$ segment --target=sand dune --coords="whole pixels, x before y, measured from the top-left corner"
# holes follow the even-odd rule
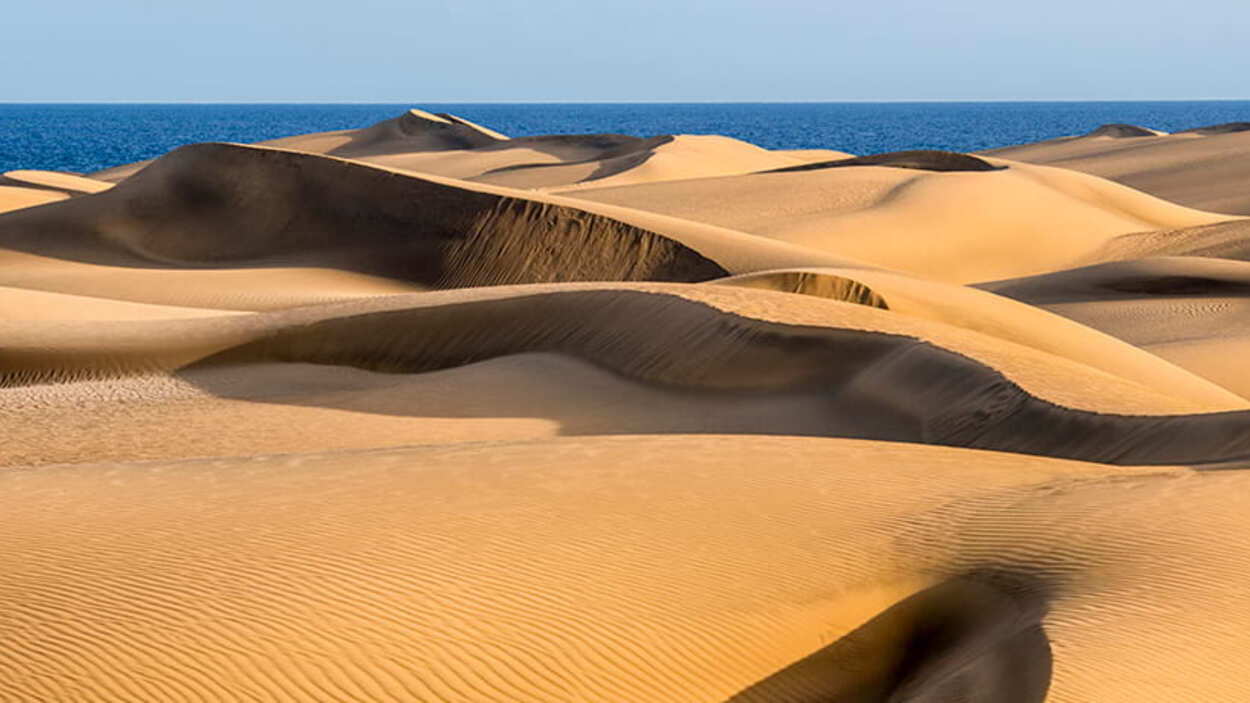
[[[671,431],[752,432],[860,437],[997,449],[1118,463],[1211,463],[1250,457],[1247,401],[1162,364],[1137,366],[1135,382],[1059,356],[961,328],[855,304],[738,287],[661,284],[561,284],[473,289],[381,298],[226,318],[123,322],[13,323],[5,330],[4,383],[12,388],[5,410],[10,433],[6,463],[64,463],[92,455],[120,459],[174,459],[187,457],[184,440],[149,441],[141,454],[115,454],[119,435],[161,436],[189,422],[157,393],[156,409],[131,402],[113,431],[64,432],[56,448],[41,443],[43,427],[67,424],[43,402],[45,383],[85,382],[68,411],[79,414],[90,399],[190,383],[214,397],[266,403],[255,408],[236,402],[199,404],[252,432],[217,440],[210,455],[316,450],[307,433],[308,415],[358,426],[346,439],[327,431],[327,450],[378,441],[368,418],[351,419],[359,413],[408,416],[407,428],[387,419],[378,431],[391,436],[404,428],[410,444],[429,430],[422,416],[462,416],[457,407],[478,407],[465,417],[492,416],[489,408],[528,408],[522,416],[560,420],[604,434],[640,426],[622,417],[640,416],[648,433],[664,431],[660,418],[674,418]],[[515,389],[482,381],[470,367],[456,375],[464,387],[457,401],[432,403],[426,380],[384,382],[362,374],[288,374],[273,365],[316,364],[395,374],[422,374],[533,353],[556,354],[593,365],[643,388],[601,378],[586,387],[616,388],[617,403],[603,406],[601,394],[559,389],[566,377],[559,362]],[[443,423],[437,441],[488,438],[493,421]],[[529,406],[532,398],[555,395],[576,412],[548,417],[546,405]],[[521,433],[552,434],[550,422],[533,424]],[[698,424],[680,419],[689,408],[700,408]],[[497,375],[512,367],[493,363],[480,372]],[[339,411],[313,414],[297,408],[311,405]],[[474,398],[467,388],[483,388],[488,395]],[[108,379],[132,378],[117,389]],[[1151,389],[1149,379],[1172,385]],[[673,403],[682,392],[696,397]]]
[[[1109,137],[1115,139],[1162,136],[1164,132],[1136,125],[1120,123],[1113,123],[1103,125],[1082,136],[1089,137]]]
[[[415,110],[366,128],[302,135],[261,142],[257,145],[340,157],[397,169],[527,189],[545,189],[590,183],[604,186],[738,174],[794,166],[821,158],[843,158],[849,155],[829,150],[770,151],[736,139],[715,135],[665,135],[647,138],[613,134],[525,136],[513,139],[453,115]],[[128,178],[152,162],[147,161],[92,173],[94,179],[115,182]]]
[[[225,310],[215,310],[205,307],[183,307],[148,304],[86,296],[43,291],[32,289],[0,287],[0,321],[30,321],[101,320],[110,321],[193,318],[200,317],[212,317],[235,313]]]
[[[637,185],[622,188],[576,190],[576,198],[646,210],[710,223],[926,277],[959,283],[1038,273],[1072,266],[1117,236],[1142,231],[1206,225],[1230,219],[1226,216],[1183,208],[1108,181],[1065,170],[992,160],[990,165],[1008,168],[979,172],[935,172],[877,166],[810,168],[787,172]],[[986,163],[968,156],[971,163]]]
[[[866,156],[837,158],[830,160],[818,160],[800,165],[774,169],[775,172],[799,171],[857,166],[886,166],[936,172],[968,172],[1002,170],[1004,166],[997,166],[977,157],[959,153],[928,150],[893,152]]]
[[[1250,615],[1244,595],[1225,585],[1242,577],[1243,472],[1195,473],[1180,469],[1134,470],[965,450],[842,440],[683,436],[579,439],[165,464],[98,464],[3,473],[0,482],[13,507],[3,538],[0,590],[28,644],[0,655],[6,671],[40,673],[0,678],[5,698],[252,698],[480,701],[621,700],[741,701],[898,700],[899,692],[969,690],[984,701],[1136,701],[1239,700],[1247,694],[1239,622]]]
[[[809,162],[813,154],[795,155],[763,149],[741,141],[717,135],[667,135],[645,138],[612,134],[527,136],[511,139],[457,117],[414,110],[405,115],[362,130],[306,135],[260,143],[264,145],[332,155],[407,170],[521,188],[548,188],[586,183],[612,185],[747,173]]]
[[[110,191],[61,203],[58,207],[15,213],[0,219],[0,244],[20,252],[99,265],[144,268],[326,266],[434,287],[551,280],[701,280],[725,274],[725,270],[674,240],[580,210],[457,187],[339,160],[273,149],[224,145],[200,145],[176,150]],[[595,246],[596,257],[586,256],[588,246]]]
[[[1177,132],[1179,134],[1214,135],[1250,131],[1250,122],[1233,122],[1188,129]]]
[[[455,116],[417,111],[362,129],[296,136],[260,145],[200,144],[89,176],[12,170],[0,182],[0,488],[5,507],[0,540],[0,701],[677,701],[893,703],[1160,703],[1248,699],[1245,521],[1250,461],[1250,386],[1238,362],[1250,351],[1250,219],[1192,209],[1090,174],[1023,162],[1064,153],[1105,165],[1122,158],[1189,187],[1231,194],[1239,124],[1169,135],[1121,124],[999,156],[914,151],[856,157],[832,150],[772,151],[722,136],[504,135]]]
[[[261,145],[348,157],[365,157],[397,153],[456,150],[497,143],[508,139],[501,134],[448,114],[434,114],[418,109],[412,109],[402,115],[365,128],[341,130],[288,137],[260,142]],[[149,160],[107,169],[90,174],[95,179],[111,182],[118,182],[130,177],[150,164]]]
[[[1193,257],[1189,258],[1159,258],[1117,262],[1034,277],[984,284],[985,289],[1037,306],[1115,336],[1250,398],[1250,383],[1241,361],[1250,349],[1250,262]]]
[[[1226,222],[1178,229],[1151,230],[1123,235],[1110,239],[1079,263],[1095,263],[1164,256],[1186,256],[1213,257],[1236,260],[1250,260],[1250,219],[1240,219]]]
[[[855,155],[842,151],[830,149],[777,149],[773,152],[806,162],[815,162],[845,159],[854,157]]]
[[[447,114],[432,114],[415,108],[400,116],[362,129],[311,134],[266,141],[258,144],[269,146],[334,155],[346,158],[357,158],[406,152],[458,150],[496,144],[508,140],[504,136]]]
[[[110,183],[72,174],[52,171],[26,170],[14,170],[0,174],[0,184],[39,188],[63,193],[67,195],[92,194],[101,192],[111,187]]]
[[[799,159],[760,148],[742,141],[714,135],[677,135],[655,145],[620,156],[606,157],[559,166],[544,164],[534,166],[518,165],[484,173],[469,180],[528,188],[554,188],[562,186],[603,187],[749,173],[764,170],[789,167],[802,163]]]
[[[65,194],[43,189],[0,185],[0,213],[27,208],[58,201],[67,198]]]
[[[1173,202],[1208,211],[1250,216],[1250,132],[1234,124],[1186,130],[1168,135],[1147,130],[1145,135],[1133,134],[1111,139],[1097,133],[1080,137],[1068,137],[1038,143],[988,150],[985,154],[1018,161],[1063,167],[1110,179]]]
[[[824,269],[808,269],[746,274],[721,280],[716,283],[814,295],[885,308],[896,314],[943,323],[1058,356],[1151,388],[1165,388],[1198,402],[1237,408],[1250,396],[1239,387],[1240,400],[1229,398],[1228,391],[1204,382],[1136,346],[1137,342],[1124,343],[1112,338],[1122,336],[1082,320],[1075,324],[1038,306],[1046,302],[1022,298],[1011,288],[1001,291],[989,285],[980,289],[946,284],[883,271]],[[986,294],[989,290],[1001,295]]]

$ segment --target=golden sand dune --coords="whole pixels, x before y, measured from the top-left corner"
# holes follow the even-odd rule
[[[1151,353],[1107,335],[1101,326],[1076,323],[1038,307],[1038,301],[1017,302],[1013,290],[1001,291],[985,286],[979,289],[926,280],[889,272],[860,269],[807,269],[755,273],[722,279],[716,283],[815,295],[880,307],[896,314],[940,322],[1065,358],[1154,389],[1165,388],[1200,403],[1237,404],[1247,401],[1229,399],[1227,389],[1214,388]],[[986,294],[989,289],[1006,295]],[[1238,389],[1243,398],[1250,396]]]
[[[471,180],[527,188],[556,188],[562,186],[589,187],[604,187],[739,174],[798,165],[805,161],[778,152],[766,150],[738,140],[712,135],[677,135],[658,139],[654,143],[619,156],[605,156],[591,160],[562,164],[516,165],[483,173]],[[424,171],[419,164],[410,167]]]
[[[1021,702],[1239,700],[1248,694],[1241,631],[1228,625],[1250,618],[1247,600],[1227,585],[1243,576],[1244,473],[1130,469],[918,445],[782,437],[678,436],[574,439],[157,464],[88,464],[0,474],[11,507],[1,541],[0,593],[23,644],[0,653],[0,696],[16,700],[159,700],[719,701],[902,700],[929,692],[970,691],[964,700]]]
[[[830,149],[777,149],[773,152],[798,159],[804,162],[817,162],[851,158],[855,155],[846,152]]]
[[[66,194],[44,189],[16,186],[0,185],[0,213],[27,208],[66,199]]]
[[[453,115],[415,110],[363,129],[310,134],[260,142],[264,146],[315,153],[366,162],[392,168],[527,189],[569,187],[581,184],[616,185],[747,173],[797,165],[816,160],[850,156],[833,150],[770,151],[742,141],[716,135],[668,135],[645,138],[614,134],[526,136],[512,139]],[[114,182],[124,180],[152,162],[148,161],[98,172],[93,178]]]
[[[990,156],[921,151],[855,156],[832,150],[771,151],[721,136],[554,135],[508,137],[452,115],[415,111],[363,129],[289,137],[262,145],[200,144],[89,176],[11,170],[0,183],[0,491],[0,701],[538,701],[798,703],[1199,703],[1247,700],[1246,479],[1250,459],[1250,388],[1238,362],[1250,348],[1250,220],[1188,208],[1091,174]],[[1121,152],[1224,192],[1226,167],[1193,170],[1136,144],[1209,144],[1242,139],[1237,124],[1180,136],[1112,124],[1092,135],[1037,148]]]
[[[1112,134],[1104,130],[1078,137],[1067,137],[1031,144],[989,150],[984,153],[1002,158],[1069,168],[1116,181],[1180,204],[1215,212],[1250,215],[1250,140],[1250,131],[1244,123],[1187,130],[1170,135],[1140,128],[1133,132]]]
[[[573,432],[725,432],[845,436],[987,448],[1119,463],[1211,463],[1250,458],[1247,401],[1162,363],[1137,369],[1138,383],[1058,356],[960,328],[840,301],[724,286],[567,284],[473,289],[381,298],[253,315],[172,321],[13,323],[5,329],[6,424],[34,430],[9,435],[7,464],[62,463],[93,455],[121,459],[185,457],[185,441],[148,441],[142,454],[127,454],[123,435],[159,437],[187,423],[186,409],[230,416],[250,431],[218,441],[209,455],[355,448],[373,423],[359,412],[409,417],[407,424],[383,420],[382,436],[406,430],[409,444],[423,437],[424,416],[488,419],[444,424],[435,440],[491,438],[491,408],[557,422],[533,423],[519,434],[546,436],[568,424]],[[585,370],[567,374],[560,359],[544,364],[518,388],[474,378],[480,372],[497,379],[523,375],[497,363],[456,374],[463,389],[451,403],[423,378],[389,381],[358,373],[289,373],[276,366],[313,364],[395,374],[424,374],[534,352],[568,357],[617,375],[616,381]],[[40,446],[41,428],[64,424],[64,410],[48,409],[43,385],[89,383],[71,394],[75,414],[92,398],[136,394],[114,431],[65,432],[56,446]],[[282,409],[284,405],[324,407],[358,428],[345,438],[326,432],[323,447],[307,434],[306,411]],[[200,387],[199,395],[267,404],[206,401],[171,414],[162,391],[149,403],[141,402],[146,384],[158,389],[171,385]],[[561,387],[567,377],[588,376],[601,393]],[[543,396],[561,398],[559,403],[528,404]],[[680,418],[700,407],[695,420]],[[1148,386],[1149,376],[1167,387]]]
[[[14,170],[0,174],[0,184],[39,188],[71,195],[99,193],[112,187],[111,183],[68,173],[34,170]]]
[[[275,149],[211,144],[180,148],[107,192],[62,203],[57,207],[18,211],[0,219],[0,245],[21,253],[111,267],[155,268],[330,267],[436,287],[551,280],[703,280],[725,274],[726,270],[672,239],[621,222],[539,200],[510,198],[346,161]]]
[[[791,171],[637,185],[617,188],[576,190],[576,198],[646,210],[709,223],[932,278],[960,283],[1030,274],[1065,268],[1120,235],[1142,231],[1196,226],[1225,221],[1230,217],[1180,207],[1111,182],[1066,170],[993,160],[989,169],[941,171],[871,165],[830,168],[804,167]]]
[[[419,172],[521,188],[549,188],[594,182],[603,186],[745,173],[800,164],[828,154],[842,154],[820,150],[794,153],[771,151],[741,141],[717,135],[669,135],[645,138],[611,134],[527,136],[511,139],[456,116],[415,111],[365,129],[297,136],[260,143],[264,145],[331,155]]]
[[[343,130],[287,137],[261,142],[262,145],[347,157],[365,157],[398,153],[455,150],[498,143],[507,140],[505,136],[452,115],[430,113],[416,108],[402,115],[365,128]],[[96,179],[111,182],[124,180],[150,164],[150,160],[106,169],[90,175]]]
[[[1250,259],[1250,219],[1239,219],[1215,224],[1176,229],[1168,229],[1138,232],[1113,238],[1086,257],[1081,263],[1095,263],[1165,256],[1186,256],[1211,257],[1245,261]]]
[[[1250,262],[1190,257],[1186,258],[1158,258],[1118,262],[1033,277],[984,284],[983,288],[1062,315],[1091,328],[1102,330],[1213,381],[1244,396],[1250,396],[1250,380],[1246,376],[1242,360],[1250,347]]]
[[[415,108],[402,115],[363,129],[305,135],[261,142],[266,145],[330,154],[343,157],[363,157],[407,151],[431,151],[463,149],[495,144],[508,140],[505,136],[448,114],[432,114]]]

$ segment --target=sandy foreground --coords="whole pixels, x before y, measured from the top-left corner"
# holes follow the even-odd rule
[[[922,152],[856,156],[831,149],[772,151],[719,135],[506,137],[459,117],[415,110],[374,126],[252,144],[190,144],[155,160],[85,175],[16,170],[0,175],[0,525],[0,701],[719,701],[877,703],[1250,701],[1250,546],[1250,388],[1243,361],[1250,345],[1250,177],[1238,155],[1250,133],[1234,124],[1169,135],[1126,125],[981,155]]]

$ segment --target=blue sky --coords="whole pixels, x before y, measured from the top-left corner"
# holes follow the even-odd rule
[[[10,2],[0,11],[5,47],[1,101],[298,101],[321,102],[1010,100],[1250,98],[1245,38],[1250,31],[1250,1],[1225,0],[1191,3],[1107,0],[1020,2],[1009,0],[613,0],[493,0],[454,2],[379,0],[196,0]]]

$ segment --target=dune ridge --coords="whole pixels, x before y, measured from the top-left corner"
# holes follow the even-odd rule
[[[170,372],[191,364],[241,366],[275,362],[345,366],[390,373],[419,374],[517,354],[540,352],[573,356],[640,383],[701,392],[753,393],[829,395],[827,434],[988,448],[1116,463],[1190,463],[1234,461],[1250,455],[1250,410],[1225,411],[1246,405],[1240,398],[1205,408],[1069,361],[1024,348],[1001,349],[970,332],[898,323],[878,308],[814,300],[798,309],[791,296],[759,290],[746,297],[725,288],[605,290],[584,286],[582,291],[485,289],[466,301],[457,293],[441,304],[425,295],[410,301],[386,299],[267,314],[155,323],[114,323],[91,334],[93,345],[70,343],[64,326],[12,330],[4,359],[4,386]],[[1083,389],[1099,388],[1096,403],[1079,410],[1053,404],[1078,398],[1059,389],[1078,380]],[[1208,414],[1177,416],[1168,413],[1204,411]]]

